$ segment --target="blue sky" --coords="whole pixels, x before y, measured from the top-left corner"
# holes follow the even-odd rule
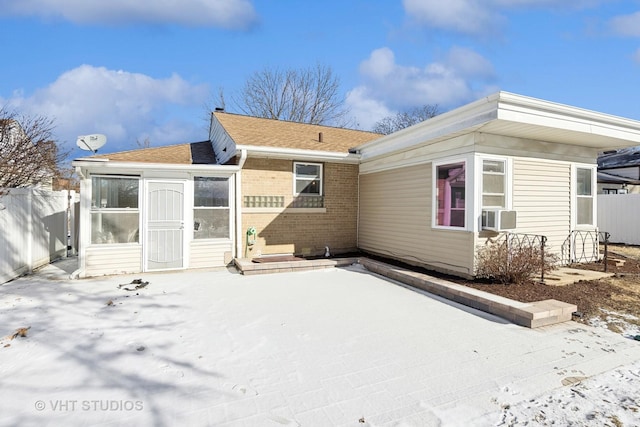
[[[71,149],[78,135],[104,133],[109,139],[101,153],[137,148],[136,140],[149,140],[153,146],[205,140],[207,136],[206,106],[215,107],[218,91],[224,90],[228,111],[235,112],[231,100],[251,73],[267,68],[305,68],[321,64],[330,66],[341,82],[341,91],[358,127],[367,131],[380,118],[415,106],[438,104],[443,112],[501,90],[640,120],[640,0],[329,0],[319,1],[269,0],[0,0],[0,31],[3,59],[0,69],[0,105],[29,114],[46,116],[55,119],[57,139]],[[76,150],[74,158],[85,154]]]

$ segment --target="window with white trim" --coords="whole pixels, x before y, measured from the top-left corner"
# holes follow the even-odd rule
[[[593,183],[594,169],[590,168],[584,168],[576,167],[576,225],[594,225],[594,214],[593,216],[594,206]]]
[[[230,229],[229,178],[213,177],[194,177],[194,239],[230,238]]]
[[[436,225],[439,226],[464,228],[466,215],[466,166],[465,161],[448,164],[436,165],[436,187],[434,192],[436,196]]]
[[[91,217],[91,244],[132,243],[139,243],[139,181],[138,177],[106,176],[92,176],[92,201],[90,213]]]
[[[506,161],[494,159],[482,159],[482,208],[506,208]]]
[[[316,163],[310,163],[294,162],[294,194],[297,196],[322,196],[322,179],[323,165]]]

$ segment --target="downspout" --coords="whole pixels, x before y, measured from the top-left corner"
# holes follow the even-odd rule
[[[358,163],[358,169],[357,190],[357,201],[356,222],[356,250],[358,251],[360,250],[359,239],[360,217],[360,177],[359,166],[360,166]]]
[[[82,240],[85,234],[82,231],[83,225],[85,221],[83,221],[83,212],[84,198],[87,192],[85,181],[86,177],[83,173],[81,167],[77,166],[75,170],[81,179],[80,198],[80,206],[78,222],[78,230],[75,231],[78,233],[78,249],[77,253],[78,259],[78,268],[69,275],[70,279],[77,279],[85,276],[85,258],[86,246]]]
[[[235,186],[236,218],[236,241],[235,258],[242,258],[242,249],[244,233],[242,226],[242,183],[241,176],[243,167],[247,157],[247,149],[241,149],[241,154],[238,166],[238,170],[236,173]]]

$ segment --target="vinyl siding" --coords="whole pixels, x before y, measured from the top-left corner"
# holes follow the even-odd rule
[[[189,268],[204,268],[225,267],[230,260],[233,248],[232,241],[190,241],[190,257]]]
[[[212,144],[213,150],[219,164],[225,164],[235,156],[235,142],[230,137],[213,113],[211,116],[211,123],[210,127],[209,138]]]
[[[473,233],[465,231],[431,229],[432,207],[432,163],[418,165],[363,175],[360,176],[360,207],[358,237],[358,246],[362,250],[400,260],[407,263],[445,272],[453,272],[464,275],[470,275],[473,268]]]
[[[571,230],[571,213],[570,209],[571,197],[570,189],[571,175],[571,164],[567,162],[548,162],[531,159],[514,159],[513,168],[513,209],[517,211],[517,233],[545,235],[548,239],[547,246],[554,253],[559,253]]]
[[[85,276],[95,276],[117,274],[137,273],[142,271],[142,245],[97,245],[86,248],[86,267]]]

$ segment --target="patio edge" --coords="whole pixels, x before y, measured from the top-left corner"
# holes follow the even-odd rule
[[[254,263],[249,259],[235,259],[236,268],[244,275],[305,271],[328,268],[348,266],[357,263],[372,272],[452,301],[499,317],[518,325],[530,328],[535,328],[564,322],[572,320],[572,314],[578,310],[576,305],[552,299],[527,303],[521,302],[434,277],[427,274],[417,272],[370,259],[366,257],[346,257],[348,258],[325,259],[262,263]]]

